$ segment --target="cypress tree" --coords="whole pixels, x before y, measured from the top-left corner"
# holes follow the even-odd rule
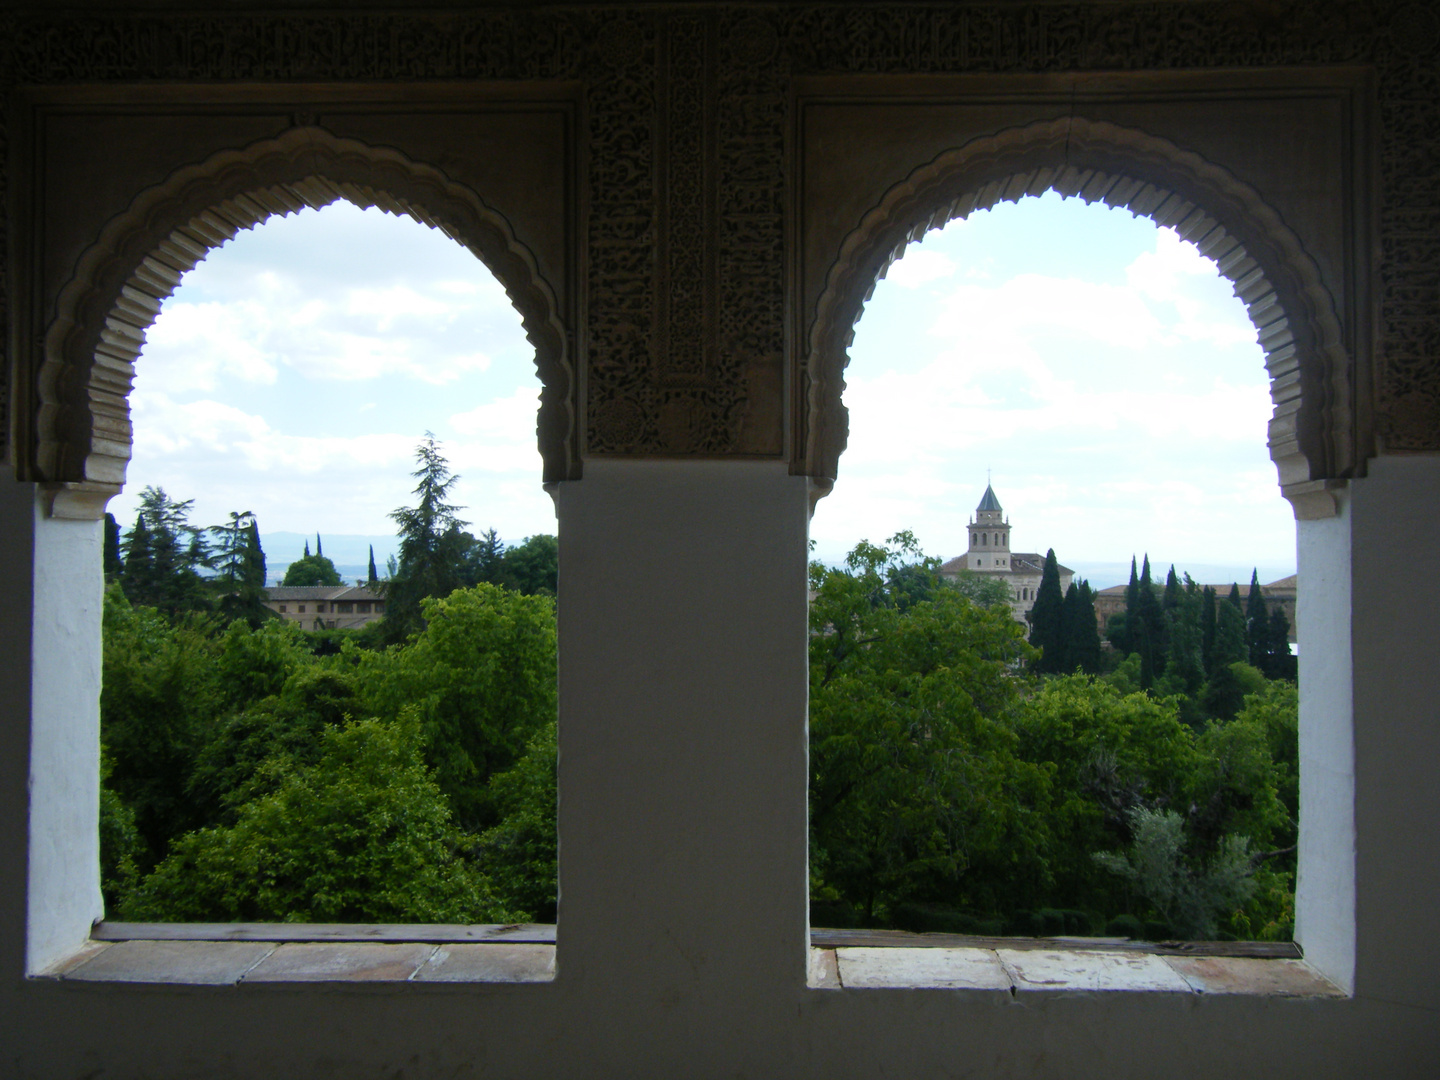
[[[246,585],[262,589],[266,582],[266,561],[261,544],[257,521],[252,514],[250,521],[247,537],[244,581]]]
[[[1166,592],[1167,603],[1173,601],[1164,614],[1167,632],[1167,655],[1166,668],[1172,681],[1183,687],[1187,693],[1197,690],[1204,680],[1201,622],[1201,599],[1193,581],[1187,573],[1183,589],[1176,580],[1172,566]]]
[[[1270,636],[1269,613],[1258,579],[1258,570],[1252,570],[1252,579],[1246,603],[1247,642],[1249,663],[1262,671],[1266,671],[1271,650]]]
[[[304,550],[302,558],[307,559],[311,558],[311,553],[309,547],[307,538],[304,544]]]
[[[154,573],[151,546],[150,532],[145,520],[145,516],[142,512],[137,517],[135,524],[124,541],[124,567],[121,577],[122,590],[131,603],[149,602],[150,595],[153,590],[153,579]]]
[[[378,577],[372,543],[369,547],[369,553],[367,585],[374,588],[378,583]]]
[[[104,520],[103,556],[103,570],[104,578],[107,583],[118,581],[123,571],[123,561],[121,555],[121,543],[120,528],[113,514],[106,512]]]
[[[1297,676],[1296,658],[1291,652],[1288,640],[1289,632],[1289,623],[1281,606],[1277,605],[1269,614],[1269,642],[1270,646],[1269,665],[1265,673],[1269,678],[1294,680]]]
[[[317,530],[317,537],[316,556],[323,556],[323,547],[320,535]]]
[[[1216,631],[1210,670],[1212,676],[1231,663],[1248,660],[1245,618],[1238,605],[1225,602],[1217,605]]]
[[[1044,650],[1036,665],[1036,670],[1043,673],[1058,673],[1066,670],[1065,643],[1062,629],[1063,607],[1064,600],[1060,590],[1058,564],[1052,547],[1047,553],[1041,582],[1030,615],[1031,625],[1030,644]]]
[[[1078,668],[1087,674],[1093,674],[1099,671],[1101,646],[1094,604],[1094,591],[1082,578],[1078,583],[1072,581],[1065,595],[1062,613],[1065,658],[1068,669]]]
[[[1131,629],[1134,651],[1140,654],[1141,662],[1141,685],[1147,689],[1153,685],[1154,679],[1163,672],[1165,660],[1163,636],[1163,615],[1159,601],[1156,596],[1147,553],[1144,559],[1137,587],[1135,620]]]
[[[1232,587],[1230,592],[1227,596],[1227,601],[1235,607],[1235,609],[1243,614],[1244,606],[1239,588],[1238,583],[1232,583]]]
[[[1213,671],[1216,631],[1216,595],[1214,589],[1207,585],[1202,592],[1201,614],[1202,656],[1206,671]]]

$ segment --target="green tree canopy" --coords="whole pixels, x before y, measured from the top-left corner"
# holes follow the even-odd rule
[[[1001,718],[1020,692],[1011,667],[1033,655],[1008,607],[986,610],[938,582],[933,560],[923,559],[909,534],[898,534],[885,547],[862,543],[848,556],[846,568],[811,567],[811,786],[812,872],[820,895],[832,894],[871,916],[900,901],[974,889],[973,903],[988,904],[996,865],[1004,864],[1010,878],[1041,875],[1027,806],[1040,796],[1044,776],[1014,757],[1014,738]]]
[[[339,586],[344,584],[333,563],[329,558],[322,555],[306,555],[290,564],[287,568],[281,586]]]
[[[556,717],[556,649],[554,603],[549,597],[521,595],[492,585],[485,584],[424,601],[425,629],[401,650],[351,655],[359,665],[361,713],[395,718],[406,705],[415,705],[425,740],[425,755],[463,828],[477,831],[495,823],[496,811],[487,783],[492,774],[512,768],[536,733]]]
[[[124,567],[120,580],[128,599],[133,603],[157,608],[169,616],[188,611],[205,611],[211,608],[210,591],[201,571],[210,569],[211,557],[204,536],[205,530],[190,525],[188,518],[194,500],[173,501],[162,488],[150,486],[142,491],[136,524],[123,543]]]
[[[421,760],[422,738],[416,720],[389,721],[354,721],[322,733],[319,761],[286,773],[274,792],[242,806],[234,826],[205,828],[181,838],[162,864],[132,892],[125,914],[139,920],[385,922],[408,921],[451,923],[513,921],[516,913],[497,904],[479,867],[463,858],[446,802]]]

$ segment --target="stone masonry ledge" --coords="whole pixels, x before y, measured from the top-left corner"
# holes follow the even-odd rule
[[[1300,959],[1211,956],[1178,956],[1068,948],[1056,949],[839,947],[811,949],[809,984],[814,989],[946,989],[1008,993],[1015,997],[1032,993],[1117,991],[1188,994],[1234,994],[1280,997],[1345,997],[1342,991]]]
[[[298,942],[185,940],[128,940],[113,942],[93,941],[40,976],[68,982],[192,985],[225,985],[274,983],[544,983],[554,978],[555,945],[542,943]]]
[[[1345,996],[1343,992],[1300,959],[1215,956],[1175,956],[1069,948],[879,947],[811,948],[808,986],[818,990],[914,989],[1023,994],[1060,992],[1127,992],[1321,998]],[[555,945],[543,943],[304,942],[185,940],[92,941],[39,977],[66,982],[229,986],[267,983],[545,983],[555,978]]]

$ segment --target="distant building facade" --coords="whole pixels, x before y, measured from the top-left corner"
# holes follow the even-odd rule
[[[1288,640],[1293,644],[1297,642],[1296,625],[1296,600],[1298,580],[1297,575],[1291,575],[1268,584],[1261,584],[1261,592],[1266,601],[1267,609],[1273,611],[1277,606],[1282,610],[1289,625]],[[1127,585],[1117,585],[1097,592],[1095,596],[1095,608],[1102,642],[1106,640],[1109,620],[1116,614],[1125,612]],[[1216,592],[1217,602],[1224,602],[1231,591],[1232,583],[1200,585],[1201,589],[1208,587]],[[1242,601],[1249,597],[1249,583],[1239,583]]]
[[[287,620],[299,623],[304,630],[358,628],[384,615],[385,601],[380,593],[362,585],[350,586],[275,586],[263,590],[264,602],[268,608]]]
[[[1010,524],[990,484],[984,494],[968,527],[969,539],[967,552],[944,563],[939,570],[941,576],[954,579],[964,570],[999,577],[1010,587],[1012,609],[1018,621],[1027,622],[1043,575],[1045,555],[1031,552],[1017,553],[1010,550]],[[1067,590],[1073,578],[1073,570],[1059,565],[1061,593]]]

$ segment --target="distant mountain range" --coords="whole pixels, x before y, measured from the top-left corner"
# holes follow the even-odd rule
[[[368,558],[370,546],[374,546],[376,566],[380,576],[384,576],[387,559],[392,555],[398,555],[399,540],[395,535],[321,534],[323,554],[333,562],[342,580],[349,582],[366,579],[368,572]],[[278,584],[290,563],[302,557],[307,541],[313,555],[316,547],[316,535],[287,532],[261,532],[261,545],[266,557],[267,584]]]

